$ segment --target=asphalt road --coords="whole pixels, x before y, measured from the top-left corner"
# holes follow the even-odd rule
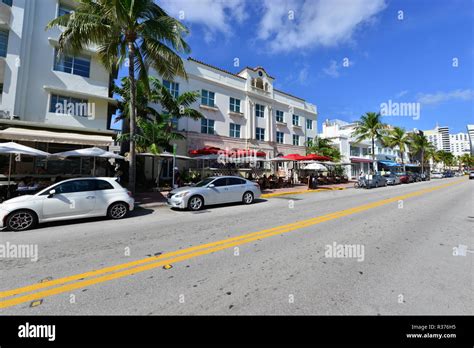
[[[139,209],[130,217],[121,221],[98,219],[77,222],[49,224],[32,231],[18,233],[0,232],[0,243],[38,245],[39,259],[35,263],[28,259],[1,259],[0,310],[1,314],[60,315],[116,314],[121,315],[204,314],[275,314],[280,315],[323,314],[473,314],[473,220],[473,181],[466,178],[452,178],[385,188],[319,192],[270,198],[250,206],[228,205],[210,208],[200,212],[174,211],[167,208]],[[355,255],[329,255],[326,250],[336,245],[354,245],[360,253]],[[465,255],[453,255],[454,248],[460,245],[468,246]],[[65,278],[95,270],[99,272]],[[172,264],[170,269],[163,269],[164,264]],[[103,268],[125,264],[112,269]]]

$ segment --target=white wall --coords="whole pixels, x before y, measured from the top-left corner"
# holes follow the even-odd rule
[[[109,74],[102,66],[92,52],[86,52],[91,58],[90,78],[83,77],[53,70],[54,58],[54,47],[60,33],[59,29],[46,31],[45,28],[48,22],[56,16],[58,9],[58,0],[14,0],[12,10],[12,20],[9,41],[7,63],[8,67],[5,72],[5,83],[2,108],[14,110],[14,114],[19,116],[20,120],[103,130],[107,130],[107,103],[105,99],[81,96],[76,93],[88,94],[104,98],[108,98]],[[45,90],[46,85],[62,91],[61,93],[55,93],[89,100],[90,103],[95,103],[96,116],[90,119],[84,117],[58,114],[56,115],[49,112],[50,91]]]

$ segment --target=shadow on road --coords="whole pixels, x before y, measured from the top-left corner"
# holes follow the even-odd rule
[[[39,230],[43,228],[61,226],[65,226],[80,223],[96,222],[103,221],[114,221],[105,216],[103,217],[98,217],[78,219],[74,219],[63,221],[50,222],[46,223],[40,224],[34,230]],[[155,211],[152,209],[143,208],[139,207],[135,207],[135,209],[128,214],[123,220],[130,219],[147,215],[151,214]],[[119,223],[119,220],[116,221]]]
[[[171,208],[171,210],[181,212],[186,212],[194,214],[198,214],[209,213],[211,212],[211,210],[229,207],[234,206],[242,206],[244,205],[240,202],[237,202],[233,203],[229,203],[214,205],[205,206],[203,210],[196,211],[192,211],[185,209]],[[253,204],[249,205],[250,206],[263,203],[268,201],[265,199],[255,199]]]

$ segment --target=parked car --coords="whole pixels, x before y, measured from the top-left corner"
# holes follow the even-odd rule
[[[50,186],[34,195],[26,195],[15,197],[0,204],[0,228],[7,228],[13,231],[23,231],[35,227],[38,223],[94,217],[107,216],[113,219],[122,219],[134,208],[134,200],[130,193],[117,182],[117,178],[99,177],[92,178],[85,178],[65,180]]]
[[[430,181],[430,177],[429,175],[425,173],[421,173],[420,176],[423,182],[424,181]]]
[[[409,173],[410,176],[411,174],[413,178],[413,182],[421,182],[422,180],[421,174],[419,173],[412,172],[414,173]]]
[[[392,173],[390,174],[385,174],[384,176],[387,181],[387,185],[397,185],[401,183],[400,178],[400,177]]]
[[[449,178],[454,176],[454,173],[451,171],[446,171],[443,173],[443,177],[445,178]]]
[[[439,172],[432,172],[431,174],[431,178],[434,179],[441,179],[443,178],[443,174]]]
[[[383,186],[387,186],[387,181],[385,177],[379,174],[372,174],[374,175],[369,175],[367,180],[366,181],[366,188],[375,188]]]
[[[408,184],[408,183],[412,183],[414,182],[414,178],[412,174],[411,173],[401,172],[396,174],[400,177],[400,179],[401,183]]]
[[[470,171],[469,175],[469,179],[474,179],[474,171]]]
[[[260,186],[256,183],[236,176],[223,176],[219,177],[210,177],[200,182],[193,186],[184,187],[171,191],[167,197],[167,202],[171,207],[183,209],[187,208],[194,211],[200,210],[206,205],[211,205],[235,202],[242,202],[245,204],[251,204],[256,199],[261,196]]]

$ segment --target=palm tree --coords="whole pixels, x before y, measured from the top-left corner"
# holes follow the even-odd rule
[[[433,146],[425,135],[417,133],[411,133],[409,145],[412,154],[416,156],[416,155],[420,155],[421,161],[422,173],[424,173],[425,162],[427,158],[426,153],[428,152],[432,153]]]
[[[357,122],[353,132],[352,136],[356,137],[356,143],[359,143],[366,139],[371,139],[372,159],[375,163],[375,140],[381,140],[384,135],[385,135],[387,127],[384,123],[381,122],[381,117],[380,113],[368,112],[360,117],[362,118]]]
[[[437,155],[441,163],[442,161],[443,165],[443,169],[445,170],[447,166],[449,166],[453,165],[454,161],[454,155],[449,152],[443,150],[439,150],[438,152],[437,150]]]
[[[461,155],[459,159],[460,161],[461,166],[464,168],[469,168],[474,166],[474,156],[471,155],[466,153],[466,154]]]
[[[440,159],[437,152],[436,147],[432,144],[430,143],[428,147],[425,149],[424,153],[425,161],[427,162],[431,159],[433,162],[433,164],[436,164],[440,162]]]
[[[55,27],[65,27],[60,35],[58,49],[59,53],[68,52],[78,55],[86,46],[97,46],[97,52],[99,59],[106,69],[110,71],[117,71],[122,64],[128,67],[128,75],[130,86],[130,110],[129,114],[130,130],[129,188],[134,193],[136,181],[136,158],[135,154],[136,128],[136,79],[143,81],[145,87],[148,91],[148,69],[153,67],[160,76],[170,80],[176,75],[186,77],[184,66],[178,52],[189,53],[189,47],[183,38],[188,32],[187,28],[177,20],[171,17],[152,0],[77,0],[77,5],[73,12],[61,16],[49,22],[47,29]]]
[[[160,148],[171,152],[171,141],[186,138],[182,135],[177,133],[173,121],[177,120],[183,117],[188,117],[194,120],[198,120],[204,117],[204,115],[191,107],[198,99],[200,94],[197,92],[185,92],[175,98],[159,80],[153,77],[149,77],[150,91],[146,92],[143,82],[137,80],[137,123],[138,127],[137,136],[141,141],[139,151],[147,151],[158,154]],[[129,113],[129,91],[130,85],[127,78],[122,79],[122,87],[115,87],[114,91],[119,97],[119,102],[118,107],[122,114],[117,119],[122,119],[128,117]],[[151,105],[160,103],[163,112],[159,112]],[[124,133],[119,139],[128,140],[130,137],[130,133]],[[151,145],[154,150],[150,150]]]
[[[313,153],[325,156],[331,157],[333,161],[338,162],[341,160],[341,155],[340,151],[333,143],[331,139],[318,137],[316,136],[311,143],[306,149],[307,154]]]
[[[403,169],[404,172],[405,170],[404,155],[407,151],[408,147],[410,143],[410,139],[408,135],[403,128],[399,127],[395,127],[388,131],[387,134],[382,137],[382,143],[386,146],[392,149],[398,147],[400,152]]]

